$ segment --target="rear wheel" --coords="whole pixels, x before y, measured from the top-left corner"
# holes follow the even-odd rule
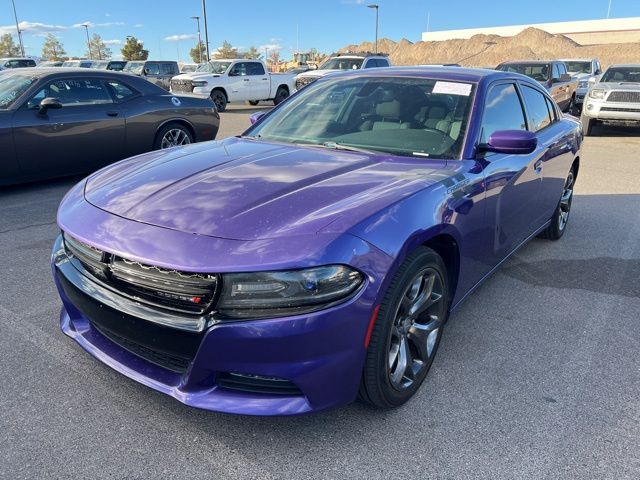
[[[217,90],[211,91],[210,97],[214,103],[218,112],[225,112],[227,104],[227,100],[226,96],[223,91]]]
[[[359,394],[360,399],[379,408],[390,408],[402,405],[414,395],[426,377],[437,351],[448,311],[449,297],[446,268],[440,256],[432,249],[420,247],[404,261],[396,273],[380,306],[369,343]]]
[[[183,125],[176,123],[169,123],[164,126],[157,132],[154,144],[154,149],[156,150],[191,144],[194,140],[192,135],[188,128]]]
[[[566,229],[568,223],[572,202],[574,185],[575,183],[575,171],[572,169],[567,177],[561,198],[557,208],[551,220],[550,224],[540,235],[540,237],[552,240],[557,240],[562,237]]]
[[[274,105],[278,105],[289,97],[289,93],[287,89],[283,87],[279,87],[276,93],[276,95],[274,99]]]

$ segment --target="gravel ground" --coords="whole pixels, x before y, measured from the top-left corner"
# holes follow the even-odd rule
[[[461,307],[452,318],[427,381],[412,402],[395,411],[379,412],[358,404],[319,414],[292,418],[257,418],[223,415],[192,409],[132,381],[96,361],[58,330],[59,303],[51,278],[48,255],[57,230],[54,220],[58,202],[77,178],[0,190],[0,479],[61,478],[254,478],[258,479],[429,478],[516,478],[640,479],[640,231],[640,134],[634,129],[605,130],[604,136],[587,139],[568,234],[559,242],[534,240],[520,251]],[[235,106],[223,116],[221,137],[241,132],[248,124],[248,113],[257,110]]]

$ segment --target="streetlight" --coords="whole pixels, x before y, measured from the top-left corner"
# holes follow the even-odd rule
[[[16,11],[15,2],[16,1],[12,0],[12,4],[14,13],[14,17],[18,36],[21,52],[23,58],[25,55],[25,51],[22,38],[22,31],[20,30]]]
[[[366,7],[371,8],[376,10],[376,24],[375,43],[375,52],[377,55],[378,51],[378,35],[379,15],[379,5],[377,4],[370,4]]]
[[[206,6],[206,0],[202,0],[203,15],[204,25],[205,37],[206,57],[208,63],[210,61],[209,42],[207,23]]]
[[[200,22],[200,17],[198,16],[192,16],[191,18],[196,20],[197,24],[198,42],[199,57],[201,65],[203,63],[202,52],[202,43],[201,39]]]
[[[91,60],[93,55],[92,54],[90,40],[88,32],[88,24],[81,24],[81,26],[85,28],[86,32],[87,42],[89,57]]]

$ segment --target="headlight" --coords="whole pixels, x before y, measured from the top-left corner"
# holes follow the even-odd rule
[[[596,99],[604,99],[605,95],[605,90],[599,89],[593,89],[595,90],[591,90],[589,94],[590,97]]]
[[[197,81],[192,81],[192,86],[197,87],[203,87],[207,86],[207,81],[203,80],[195,80]]]
[[[343,265],[330,265],[300,270],[222,274],[222,289],[216,310],[221,317],[231,319],[247,319],[270,318],[308,313],[332,306],[346,299],[356,292],[365,280],[360,272]]]
[[[584,89],[588,88],[588,81],[580,81],[578,85],[579,90],[580,89]]]

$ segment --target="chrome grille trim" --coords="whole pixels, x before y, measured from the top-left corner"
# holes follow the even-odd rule
[[[613,102],[628,103],[640,103],[640,91],[612,91],[607,98],[607,101]]]

